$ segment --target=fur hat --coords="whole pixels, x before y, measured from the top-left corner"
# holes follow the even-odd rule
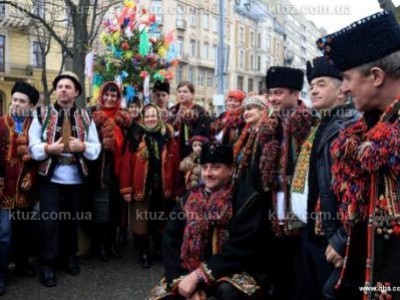
[[[336,32],[323,37],[317,40],[317,46],[330,61],[341,71],[345,71],[379,59],[384,57],[400,49],[400,28],[393,13],[388,11],[382,11],[357,21],[342,29]]]
[[[222,144],[216,143],[208,143],[203,146],[200,158],[200,164],[213,163],[219,163],[228,165],[232,165],[233,163],[233,150],[231,146],[229,145]]]
[[[39,93],[37,89],[26,82],[19,81],[15,83],[11,91],[11,95],[12,95],[16,92],[18,92],[26,95],[29,97],[30,101],[33,105],[36,105],[39,99]]]
[[[276,88],[288,88],[300,91],[302,90],[304,81],[304,74],[302,70],[288,67],[275,66],[269,68],[267,72],[266,79],[266,85],[267,89]]]
[[[342,80],[343,79],[338,69],[332,64],[324,57],[317,57],[313,59],[313,63],[312,65],[310,61],[307,61],[307,79],[310,84],[313,79],[320,77],[329,77],[336,78],[340,80]]]

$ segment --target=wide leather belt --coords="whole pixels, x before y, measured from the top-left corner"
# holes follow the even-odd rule
[[[75,162],[77,162],[75,157],[70,157],[62,156],[58,158],[58,164],[61,165],[73,165],[77,163]]]

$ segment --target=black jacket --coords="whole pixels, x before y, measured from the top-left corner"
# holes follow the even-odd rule
[[[222,247],[222,251],[218,254],[205,257],[204,261],[211,271],[214,278],[218,279],[225,275],[244,272],[255,273],[261,273],[264,265],[261,261],[265,253],[262,247],[266,244],[261,240],[266,237],[264,232],[265,226],[265,210],[263,207],[263,200],[257,192],[243,183],[239,183],[232,198],[233,212],[233,216],[228,226],[229,237]],[[173,280],[189,273],[189,271],[182,268],[180,256],[183,234],[186,223],[186,221],[183,217],[183,206],[189,196],[189,192],[178,202],[171,216],[178,217],[168,221],[163,237],[163,254],[166,278],[169,285]]]
[[[334,109],[331,113],[330,119],[324,129],[318,143],[317,147],[316,173],[318,178],[319,194],[321,207],[322,223],[326,238],[333,248],[340,254],[344,254],[345,245],[347,240],[347,236],[338,217],[338,202],[331,188],[331,182],[332,178],[331,173],[331,169],[333,162],[330,151],[332,143],[338,136],[341,130],[347,127],[358,119],[361,115],[350,105],[346,105]],[[316,180],[310,177],[309,184]]]

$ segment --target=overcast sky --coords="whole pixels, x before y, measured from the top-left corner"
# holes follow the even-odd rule
[[[374,13],[380,10],[379,4],[377,0],[365,0],[361,1],[351,0],[333,0],[329,1],[325,0],[290,0],[292,4],[297,6],[301,12],[303,12],[308,19],[314,22],[317,27],[325,27],[329,34],[336,31],[357,20]],[[400,0],[394,0],[393,2],[395,6],[400,5]]]

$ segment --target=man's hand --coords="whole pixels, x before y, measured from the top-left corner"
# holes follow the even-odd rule
[[[51,144],[46,144],[45,148],[45,152],[48,154],[55,155],[61,155],[62,152],[64,148],[64,143],[63,145],[62,140],[60,137],[57,141]]]
[[[68,144],[70,151],[74,153],[78,152],[79,153],[84,152],[85,148],[85,146],[83,142],[79,139],[74,137],[70,137],[69,140],[69,144]]]
[[[191,273],[184,277],[181,281],[178,286],[179,294],[186,298],[192,299],[190,297],[192,296],[196,289],[198,284],[198,278],[195,272],[191,272]]]
[[[124,202],[129,202],[127,203],[131,202],[132,198],[131,194],[129,192],[128,194],[124,194],[123,197],[123,199],[126,201]]]
[[[329,244],[326,250],[325,254],[327,261],[332,263],[333,265],[334,263],[335,268],[341,268],[343,265],[343,257],[339,255],[333,247]]]

